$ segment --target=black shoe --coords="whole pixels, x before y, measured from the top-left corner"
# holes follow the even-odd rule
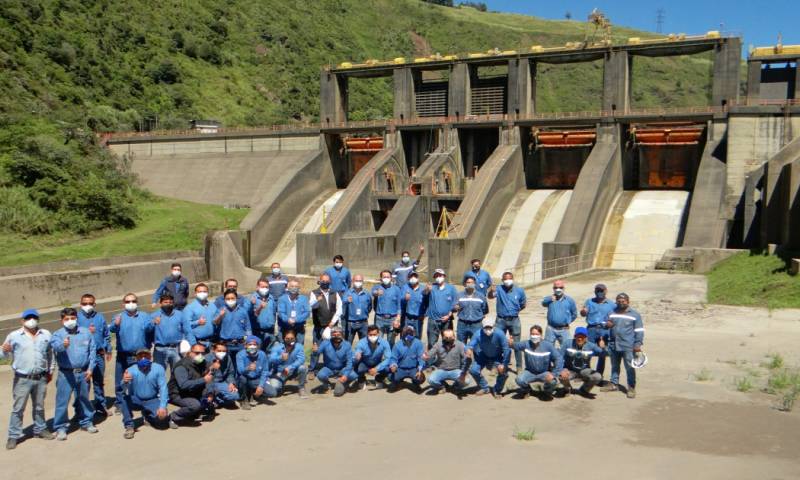
[[[16,448],[17,444],[17,439],[13,438],[9,438],[7,441],[6,445],[6,449],[8,450],[12,450]]]

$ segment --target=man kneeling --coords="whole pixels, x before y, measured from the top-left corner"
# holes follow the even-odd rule
[[[557,385],[555,372],[560,372],[563,366],[563,360],[560,353],[553,344],[542,339],[542,326],[534,325],[530,330],[530,340],[523,342],[514,342],[509,337],[509,343],[515,351],[523,351],[525,359],[525,370],[518,374],[515,381],[522,391],[524,398],[531,393],[530,383],[540,382],[543,384],[543,390],[547,399],[552,399],[553,392]]]
[[[178,428],[168,418],[167,404],[168,400],[168,391],[164,368],[160,365],[152,362],[150,350],[141,349],[136,352],[137,363],[126,370],[122,377],[123,387],[122,403],[120,407],[123,418],[123,424],[125,429],[124,438],[133,439],[135,430],[132,412],[137,410],[142,412],[144,419],[153,426],[157,428],[164,428],[168,425],[173,428]]]
[[[270,371],[267,354],[259,348],[261,342],[259,338],[251,335],[246,338],[244,350],[239,352],[236,357],[236,368],[238,376],[238,388],[240,400],[240,406],[243,410],[247,410],[256,405],[258,400],[264,396],[272,397],[276,395],[275,389],[266,382]]]
[[[337,326],[331,330],[331,339],[323,341],[319,347],[315,346],[323,357],[323,368],[318,372],[317,377],[321,384],[321,393],[326,393],[330,387],[328,380],[332,377],[335,377],[334,395],[338,397],[344,395],[350,383],[356,379],[357,375],[353,370],[353,359],[352,348],[349,342],[343,342],[343,332],[341,328]]]
[[[286,382],[289,380],[296,379],[298,383],[298,394],[301,399],[307,398],[305,387],[308,370],[305,364],[305,353],[302,345],[298,345],[296,341],[296,336],[293,330],[287,329],[284,333],[284,343],[277,342],[271,349],[269,362],[271,370],[271,375],[269,381],[269,385],[273,389],[276,396],[280,395]],[[273,392],[267,391],[268,395]]]
[[[192,346],[190,352],[174,365],[168,385],[170,403],[181,408],[176,411],[172,412],[170,416],[171,420],[177,424],[191,422],[195,420],[202,414],[206,420],[213,419],[215,413],[213,406],[213,396],[210,392],[209,386],[213,378],[207,367],[205,355],[206,347],[199,343]]]
[[[431,388],[430,395],[438,395],[446,386],[445,381],[453,381],[453,387],[460,389],[464,387],[466,373],[472,360],[466,357],[466,346],[460,341],[456,340],[455,332],[451,329],[445,329],[442,333],[442,340],[434,345],[429,352],[424,354],[427,364],[436,368],[429,376],[428,383]]]
[[[587,397],[593,398],[590,390],[600,382],[602,378],[601,374],[590,368],[591,357],[594,355],[598,356],[602,354],[603,350],[595,344],[587,340],[588,336],[588,330],[584,327],[578,327],[575,331],[573,339],[562,346],[561,354],[564,360],[564,367],[560,373],[560,380],[565,389],[565,395],[571,394],[571,380],[575,378],[579,378],[584,382],[579,390],[580,394]]]
[[[388,341],[380,336],[380,328],[376,325],[370,325],[367,330],[367,338],[360,339],[355,349],[354,358],[359,381],[358,386],[359,390],[366,389],[366,376],[370,375],[374,377],[377,387],[382,389],[386,377],[389,372],[389,366],[391,355],[391,348]]]
[[[395,391],[403,380],[407,378],[411,379],[418,392],[421,391],[420,387],[425,380],[425,376],[422,371],[425,366],[425,361],[423,357],[424,352],[424,348],[420,340],[416,338],[414,328],[408,325],[403,328],[400,342],[395,343],[393,348],[389,366],[391,383],[390,391]]]

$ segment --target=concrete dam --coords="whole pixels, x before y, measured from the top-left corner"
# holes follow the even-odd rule
[[[109,149],[128,157],[144,186],[157,194],[200,202],[251,207],[239,230],[217,233],[209,244],[210,268],[219,275],[255,275],[277,260],[291,273],[316,274],[329,265],[334,254],[342,254],[352,269],[372,274],[399,258],[401,251],[426,246],[425,265],[452,270],[458,277],[472,257],[481,258],[494,277],[509,269],[531,282],[590,267],[649,269],[671,256],[691,255],[691,249],[764,246],[773,243],[800,249],[800,109],[797,58],[758,48],[749,56],[746,95],[740,95],[741,40],[712,33],[703,36],[580,48],[532,49],[528,52],[493,52],[477,55],[338,65],[321,71],[321,121],[318,125],[229,130],[208,134],[186,133],[115,135],[108,141]],[[710,99],[707,105],[667,109],[639,109],[632,98],[633,63],[645,58],[700,54],[711,52]],[[603,67],[601,108],[595,112],[539,113],[536,103],[537,66],[576,63],[601,62]],[[391,119],[358,123],[348,119],[349,83],[377,77],[391,77],[395,108]]]

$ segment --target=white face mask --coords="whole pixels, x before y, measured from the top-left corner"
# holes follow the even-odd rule
[[[403,255],[402,260],[405,263],[409,263],[410,261],[410,257],[408,256],[404,256]]]
[[[389,277],[383,277],[381,280],[383,285],[389,285],[391,282],[391,278]]]
[[[137,310],[138,306],[138,304],[136,303],[126,303],[124,306],[125,310],[129,312],[134,312]]]
[[[203,354],[195,353],[193,359],[194,363],[199,364],[204,362],[205,360],[205,358]]]
[[[359,281],[354,281],[353,284],[354,288],[358,289],[362,288],[363,284],[363,282]]]
[[[218,360],[222,360],[226,357],[227,351],[222,351],[224,352],[215,352],[215,356]]]
[[[408,279],[408,283],[412,285],[417,285],[418,283],[418,278],[414,277],[412,277]]]
[[[208,297],[208,292],[203,291],[201,292],[197,292],[196,294],[196,298],[201,301],[205,301]]]
[[[272,271],[273,275],[280,275],[281,271],[281,269],[279,268],[273,268]]]
[[[469,292],[471,292],[475,290],[475,284],[471,283],[469,283],[465,285],[465,290]]]
[[[24,326],[29,329],[33,329],[37,328],[38,324],[38,319],[34,318],[30,318],[26,320],[25,319]]]
[[[503,281],[503,285],[507,287],[509,287],[513,286],[514,282],[513,279],[504,279]]]
[[[492,327],[484,327],[483,330],[484,333],[488,336],[493,334],[494,328]]]
[[[555,288],[554,290],[554,294],[557,296],[561,296],[563,294],[564,290],[561,288]]]
[[[172,276],[175,277],[179,277],[181,274],[181,270],[172,270]]]
[[[263,288],[258,288],[258,294],[262,296],[262,297],[266,296],[268,292],[268,288],[265,288],[261,287]]]
[[[225,302],[228,307],[232,309],[233,308],[236,306],[237,302],[236,300],[226,300]]]
[[[371,343],[375,343],[377,342],[379,337],[377,336],[368,336],[368,341]]]
[[[94,311],[94,306],[90,305],[83,305],[82,304],[81,309],[84,313],[88,315]]]
[[[343,263],[337,262],[335,263],[334,264],[335,268],[339,269],[343,267]]]
[[[531,334],[530,339],[533,343],[538,343],[540,342],[542,337],[539,335],[532,335]]]
[[[445,280],[445,277],[441,276],[437,277],[436,276],[435,282],[440,285],[444,284]]]
[[[63,323],[64,327],[69,330],[70,330],[74,329],[77,325],[77,320],[73,320],[68,320]]]

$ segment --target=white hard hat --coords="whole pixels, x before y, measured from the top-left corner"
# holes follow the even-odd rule
[[[182,356],[183,355],[187,353],[191,350],[191,346],[189,342],[186,340],[182,340],[179,345],[179,352]]]
[[[645,353],[640,351],[641,352],[635,352],[631,361],[631,367],[637,369],[642,368],[648,363],[648,359]]]
[[[321,335],[322,339],[325,340],[329,340],[331,337],[331,329],[330,327],[326,327],[323,331]]]

